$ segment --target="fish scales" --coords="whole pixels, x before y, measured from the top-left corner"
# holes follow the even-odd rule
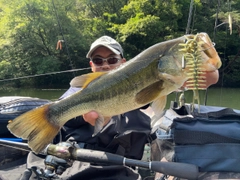
[[[179,44],[184,43],[186,36],[171,40],[156,44],[147,49],[132,59],[122,65],[118,68],[107,73],[105,72],[92,73],[80,76],[73,79],[70,84],[76,86],[83,87],[82,90],[64,99],[35,109],[21,115],[8,124],[8,128],[14,135],[28,140],[29,147],[36,153],[42,151],[52,140],[56,135],[62,126],[69,120],[73,118],[84,114],[92,110],[97,111],[100,116],[96,123],[100,126],[98,122],[103,122],[103,117],[109,117],[133,110],[141,107],[151,102],[155,113],[160,113],[164,109],[167,95],[181,87],[188,78],[187,73],[181,66],[184,53],[179,51]],[[206,72],[209,67],[218,69],[219,62],[219,58],[212,58],[210,63],[206,54],[202,53],[202,59]]]
[[[96,80],[96,82],[91,83],[88,87],[82,90],[81,93],[76,94],[74,101],[75,102],[74,106],[75,108],[70,110],[75,111],[78,115],[81,111],[81,109],[84,109],[83,105],[85,105],[87,112],[93,109],[98,112],[104,116],[111,116],[123,113],[127,111],[135,109],[146,104],[137,104],[135,101],[135,96],[139,91],[142,87],[146,87],[155,82],[159,80],[158,78],[150,78],[155,77],[158,73],[157,68],[147,68],[142,71],[140,77],[138,71],[134,71],[135,68],[131,68],[133,72],[130,74],[124,73],[120,74],[115,72],[105,75]],[[62,103],[57,104],[60,106],[64,106],[63,109],[67,108],[65,104],[69,104],[72,102],[66,102],[67,98],[65,102],[63,99]],[[148,66],[157,66],[157,60],[152,63]],[[67,111],[66,115],[67,114],[73,114],[73,112]],[[133,63],[133,67],[136,65]],[[125,66],[121,68],[125,68]],[[141,80],[138,79],[141,78]]]

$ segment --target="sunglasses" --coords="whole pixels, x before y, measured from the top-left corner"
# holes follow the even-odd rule
[[[118,61],[122,59],[123,58],[115,57],[102,58],[100,57],[95,57],[90,60],[94,63],[94,64],[98,66],[102,66],[104,62],[106,62],[110,65],[116,64]]]

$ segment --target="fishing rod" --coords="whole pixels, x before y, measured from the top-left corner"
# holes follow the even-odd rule
[[[130,159],[123,156],[106,152],[94,150],[85,149],[77,148],[73,145],[69,143],[63,142],[65,143],[60,143],[56,145],[50,144],[39,154],[46,155],[52,155],[58,157],[58,158],[75,160],[84,162],[95,163],[101,163],[117,165],[130,166],[136,166],[148,169],[157,172],[168,175],[186,179],[197,179],[199,171],[198,172],[198,167],[192,164],[183,163],[169,162],[152,161],[148,162],[140,160]],[[0,138],[0,145],[26,151],[31,151],[27,143],[16,142],[8,141]]]
[[[61,35],[63,39],[62,43],[63,41],[65,44],[66,49],[68,56],[71,68],[72,69],[74,69],[74,66],[69,52],[66,40],[63,33],[63,29],[60,22],[58,14],[56,8],[54,1],[55,0],[52,0],[52,3],[56,18],[57,18],[57,22],[61,33]],[[75,78],[75,73],[73,70],[73,74]]]
[[[189,12],[188,21],[186,29],[186,34],[189,34],[191,21],[192,21],[191,16],[192,18],[192,11],[194,3],[194,0],[191,0],[190,5]]]

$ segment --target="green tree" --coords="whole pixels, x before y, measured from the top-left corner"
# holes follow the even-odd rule
[[[189,26],[189,33],[207,32],[216,45],[215,46],[221,57],[223,62],[223,66],[222,71],[229,72],[228,76],[225,76],[226,82],[235,81],[238,67],[232,61],[238,61],[236,54],[239,52],[239,23],[240,17],[239,12],[240,6],[240,2],[236,0],[229,1],[225,0],[195,0],[192,8],[189,0],[100,0],[71,0],[67,1],[57,0],[48,0],[44,1],[36,0],[13,0],[9,1],[5,0],[0,0],[0,66],[2,70],[0,74],[0,79],[12,78],[56,72],[82,68],[87,69],[73,73],[56,74],[34,78],[21,79],[13,82],[18,86],[29,85],[37,87],[44,86],[51,86],[62,85],[67,86],[72,77],[90,71],[88,62],[86,55],[90,45],[95,39],[103,35],[109,35],[118,40],[123,45],[125,57],[129,60],[139,53],[153,44],[181,36],[187,33],[187,27]],[[229,12],[233,18],[232,28],[232,34],[230,35],[228,20]],[[62,45],[62,49],[56,49],[56,45],[59,40],[63,40]],[[231,72],[235,74],[231,78]]]
[[[1,46],[3,52],[7,51],[8,56],[4,59],[13,65],[14,73],[15,78],[27,75],[34,75],[52,72],[74,68],[75,64],[75,61],[79,60],[79,53],[76,49],[80,50],[80,56],[82,51],[81,35],[78,35],[78,39],[75,38],[79,33],[72,22],[67,15],[70,7],[68,3],[64,4],[60,4],[57,2],[59,9],[54,8],[51,0],[47,2],[26,0],[21,3],[18,1],[11,1],[14,8],[7,6],[3,7],[1,22],[0,26],[3,27],[7,21],[8,25],[5,30],[2,30],[2,39],[9,40]],[[37,80],[33,79],[29,80],[35,85],[39,85],[49,84],[48,77],[42,77]],[[58,40],[65,36],[65,46],[63,43],[63,50],[56,50],[56,45]],[[58,20],[61,21],[63,29],[60,31]],[[69,52],[66,52],[66,41],[69,47]],[[62,78],[68,81],[73,77],[71,76],[68,78]],[[59,17],[54,12],[58,11]],[[51,79],[51,83],[55,80]],[[68,56],[70,53],[72,57]],[[6,34],[3,32],[9,32]]]

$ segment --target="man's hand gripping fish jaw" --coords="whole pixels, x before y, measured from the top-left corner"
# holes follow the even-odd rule
[[[186,35],[178,38],[153,45],[141,53],[118,68],[108,72],[89,73],[75,78],[71,82],[76,86],[83,87],[82,90],[66,98],[56,102],[48,104],[27,112],[15,118],[12,122],[8,124],[8,128],[13,135],[28,140],[29,147],[36,153],[41,152],[53,139],[64,124],[71,119],[87,113],[91,111],[95,111],[100,115],[95,127],[99,131],[103,127],[105,120],[103,117],[110,117],[142,107],[145,105],[152,103],[152,107],[156,115],[159,115],[165,107],[167,95],[174,91],[179,90],[190,77],[188,74],[190,67],[182,68],[182,60],[184,56],[187,64],[189,57],[197,55],[198,64],[200,65],[201,71],[210,71],[217,70],[221,64],[220,58],[212,45],[209,41],[210,39],[206,33],[200,33],[196,35]],[[186,48],[180,44],[185,44],[185,43],[192,38],[197,45],[197,50],[189,51],[180,50]],[[201,53],[196,53],[199,48]]]

